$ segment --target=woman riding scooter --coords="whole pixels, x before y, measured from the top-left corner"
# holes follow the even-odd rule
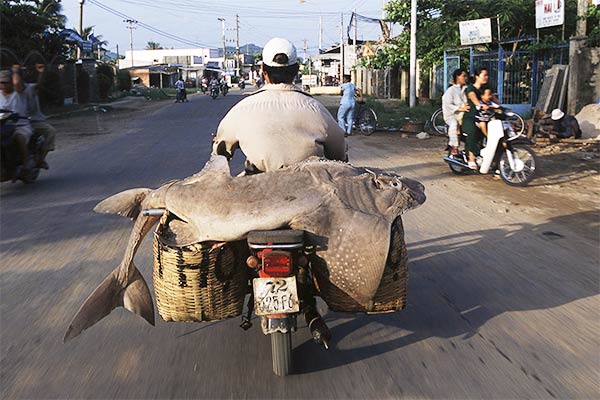
[[[481,102],[481,95],[486,88],[489,77],[487,68],[479,68],[475,70],[474,82],[468,86],[465,92],[467,98],[468,108],[463,117],[462,131],[467,134],[467,141],[465,149],[468,153],[468,163],[470,169],[477,170],[476,158],[479,154],[482,140],[484,136],[480,129],[477,127],[475,117],[479,110],[487,110],[489,106]],[[500,106],[499,102],[494,97],[494,102]]]

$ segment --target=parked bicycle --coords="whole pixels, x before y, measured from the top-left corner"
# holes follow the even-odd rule
[[[364,101],[357,101],[357,106],[355,114],[354,123],[354,128],[359,130],[363,135],[368,136],[372,134],[375,130],[377,125],[377,116],[373,109],[367,106]]]
[[[447,136],[448,132],[448,126],[443,117],[442,107],[433,112],[431,117],[426,123],[425,128],[429,130],[433,134],[441,136]],[[523,134],[525,128],[525,124],[523,119],[520,115],[516,113],[512,113],[511,117],[506,115],[505,120],[511,124],[512,128],[517,135]]]

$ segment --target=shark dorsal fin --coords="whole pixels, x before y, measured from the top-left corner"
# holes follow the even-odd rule
[[[227,158],[223,156],[219,155],[213,155],[205,165],[200,173],[212,173],[225,174],[231,177],[231,174]]]

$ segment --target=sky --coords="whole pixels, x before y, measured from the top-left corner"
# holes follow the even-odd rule
[[[101,35],[108,43],[107,48],[114,52],[118,43],[121,55],[129,48],[129,31],[123,19],[133,19],[141,22],[133,32],[133,49],[143,49],[148,41],[154,41],[167,48],[222,47],[222,36],[221,23],[217,18],[225,18],[227,46],[235,46],[235,15],[239,14],[239,26],[240,44],[253,43],[261,47],[272,37],[284,37],[292,41],[298,49],[298,56],[302,55],[306,38],[308,50],[306,54],[317,54],[319,45],[319,16],[323,16],[323,49],[340,41],[340,19],[343,12],[345,28],[355,7],[357,14],[378,18],[382,15],[383,0],[261,0],[243,1],[221,0],[84,0],[83,27],[94,26],[94,35]],[[79,23],[79,0],[62,0],[63,12],[68,17],[67,28],[77,28]],[[357,38],[365,40],[378,40],[381,31],[377,24],[359,22]]]

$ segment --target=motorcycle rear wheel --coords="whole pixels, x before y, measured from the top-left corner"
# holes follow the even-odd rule
[[[506,152],[504,152],[500,160],[499,165],[500,176],[505,183],[512,186],[525,186],[534,178],[537,162],[537,158],[534,151],[529,146],[521,144],[513,145],[513,157],[517,157],[523,164],[523,168],[519,171],[514,171],[510,166]]]
[[[292,369],[292,343],[291,336],[292,332],[288,331],[287,333],[275,332],[270,334],[271,338],[273,373],[278,376],[286,376],[290,374]]]

